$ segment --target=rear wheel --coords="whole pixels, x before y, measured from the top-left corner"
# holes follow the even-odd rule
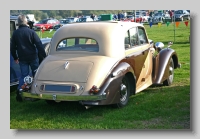
[[[127,105],[129,99],[130,93],[130,83],[128,77],[124,76],[124,79],[123,77],[122,82],[120,86],[120,102],[116,104],[118,108],[125,107],[123,106]]]
[[[172,58],[170,59],[169,72],[169,76],[163,83],[163,85],[170,86],[172,84],[174,76],[174,63]]]

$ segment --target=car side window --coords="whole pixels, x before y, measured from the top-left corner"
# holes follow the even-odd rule
[[[144,44],[148,43],[146,34],[144,28],[138,28],[139,38],[140,44]]]
[[[137,28],[132,28],[129,30],[130,36],[130,43],[131,47],[138,46],[139,45],[138,36]]]
[[[129,32],[128,30],[125,34],[125,39],[124,37],[125,40],[124,41],[125,49],[129,49],[130,47],[130,39]]]
[[[11,21],[10,22],[10,38],[11,38],[13,33],[16,29],[15,24],[15,22]]]

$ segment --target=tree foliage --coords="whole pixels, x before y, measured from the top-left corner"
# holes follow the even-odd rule
[[[34,14],[36,19],[36,20],[40,20],[46,18],[54,18],[58,19],[70,17],[85,15],[86,16],[91,16],[89,15],[94,14],[98,16],[102,14],[112,14],[116,13],[117,14],[118,12],[127,11],[127,10],[10,10],[10,14]],[[128,10],[130,11],[131,11],[133,10]]]

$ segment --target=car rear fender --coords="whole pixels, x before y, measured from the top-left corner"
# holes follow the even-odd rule
[[[131,83],[131,95],[134,94],[135,94],[135,79],[134,72],[132,68],[128,63],[124,62],[119,62],[110,72],[107,77],[104,81],[100,88],[100,93],[106,93],[106,98],[108,99],[100,101],[98,105],[111,104],[119,103],[120,97],[120,87],[122,80],[124,76],[128,76],[129,80]]]
[[[174,65],[174,69],[178,68],[179,66],[178,62],[178,58],[177,54],[174,49],[168,48],[164,48],[166,49],[162,49],[157,55],[154,59],[153,72],[152,77],[154,85],[155,84],[162,84],[163,81],[167,79],[169,75],[168,68],[170,61],[171,57],[173,59]]]

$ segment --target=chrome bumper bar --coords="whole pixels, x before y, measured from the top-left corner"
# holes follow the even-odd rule
[[[89,95],[75,96],[71,96],[63,94],[34,94],[27,92],[23,92],[21,93],[23,98],[24,99],[28,98],[39,99],[49,100],[60,101],[89,101],[104,100],[106,99],[106,94],[104,95]]]

